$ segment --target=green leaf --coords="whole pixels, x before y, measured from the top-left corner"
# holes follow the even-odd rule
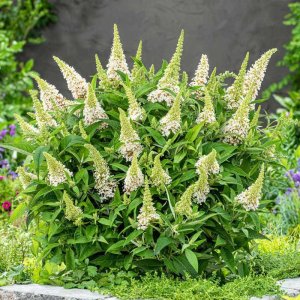
[[[74,251],[70,248],[69,247],[66,251],[66,265],[68,270],[74,270],[75,268],[75,258]]]
[[[141,230],[136,230],[134,231],[126,238],[123,246],[125,246],[131,242],[133,240],[142,234],[144,232]]]
[[[143,260],[135,261],[135,265],[147,271],[154,270],[163,266],[164,265],[163,262],[160,261],[156,259],[141,259]]]
[[[34,151],[33,155],[33,159],[35,168],[38,178],[39,178],[40,166],[41,164],[44,159],[43,152],[48,152],[50,148],[49,146],[40,146]]]
[[[198,137],[199,133],[203,126],[203,123],[200,123],[198,124],[189,130],[186,135],[186,140],[187,140],[191,142],[196,141],[194,140]]]
[[[69,148],[70,147],[74,145],[81,145],[86,144],[86,142],[82,137],[75,135],[69,135],[62,139],[61,144],[62,152]]]
[[[197,273],[198,271],[198,259],[196,255],[192,250],[188,249],[185,250],[185,255],[187,259],[192,266],[195,270]]]
[[[226,241],[222,238],[221,239],[220,235],[218,235],[217,238],[215,245],[215,247],[226,245]]]
[[[224,261],[229,268],[234,274],[235,272],[235,264],[234,257],[232,253],[232,251],[230,251],[230,250],[226,248],[222,248],[221,251],[221,255]]]
[[[156,255],[160,253],[162,249],[163,249],[169,245],[173,242],[173,239],[169,238],[170,237],[166,237],[162,236],[164,237],[159,237],[155,246],[154,253]]]
[[[27,156],[32,156],[32,152],[34,151],[35,147],[30,144],[23,141],[22,143],[14,143],[0,144],[0,147],[10,150],[15,151],[19,153],[23,154]]]
[[[111,245],[106,251],[107,252],[114,253],[118,252],[117,253],[121,250],[123,249],[124,245],[124,240],[121,240]]]
[[[13,222],[23,216],[24,216],[24,214],[27,208],[27,204],[24,202],[21,203],[15,208],[10,216],[10,221]]]
[[[159,145],[164,146],[166,143],[166,141],[162,135],[156,130],[150,127],[145,127],[145,128],[150,134],[153,138]]]

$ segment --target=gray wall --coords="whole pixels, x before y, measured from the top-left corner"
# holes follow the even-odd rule
[[[202,53],[208,54],[211,66],[217,66],[218,71],[231,70],[236,72],[246,52],[250,51],[250,59],[251,63],[269,48],[278,47],[279,51],[273,58],[264,82],[264,87],[280,79],[287,71],[274,65],[282,57],[283,53],[282,45],[289,40],[290,29],[282,24],[283,18],[288,12],[288,0],[118,0],[91,0],[87,1],[73,0],[66,1],[58,0],[53,0],[58,16],[58,22],[43,31],[47,42],[38,46],[30,46],[26,49],[25,58],[33,57],[36,62],[35,68],[45,79],[54,84],[69,97],[64,82],[51,56],[55,55],[72,65],[83,75],[87,77],[95,73],[94,54],[98,53],[103,64],[106,64],[109,55],[112,39],[113,24],[118,23],[121,37],[127,57],[134,55],[139,40],[142,39],[144,44],[143,61],[148,66],[152,63],[159,68],[162,58],[169,59],[175,48],[176,42],[181,29],[185,29],[185,46],[183,58],[183,67],[191,76]],[[274,109],[274,103],[270,103],[265,107],[270,109],[270,104]]]

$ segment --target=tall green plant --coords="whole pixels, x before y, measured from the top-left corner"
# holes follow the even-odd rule
[[[21,204],[22,209],[26,206],[28,213],[28,223],[35,221],[40,252],[39,258],[59,264],[63,262],[70,271],[88,263],[102,270],[114,267],[139,271],[162,270],[179,275],[189,273],[193,276],[206,272],[217,271],[221,274],[226,274],[226,270],[243,275],[249,272],[245,257],[252,239],[265,238],[260,233],[257,210],[265,204],[261,201],[265,169],[275,160],[276,146],[279,141],[276,131],[268,127],[268,134],[259,127],[259,112],[254,111],[254,102],[270,57],[275,50],[268,51],[246,72],[240,72],[236,79],[240,84],[233,84],[234,88],[225,89],[224,80],[231,73],[219,74],[214,70],[210,76],[207,57],[203,56],[190,85],[185,72],[181,73],[180,66],[184,35],[181,33],[175,53],[169,63],[164,62],[161,68],[154,74],[153,67],[148,71],[139,58],[135,58],[134,75],[129,71],[124,54],[116,25],[111,55],[106,70],[97,57],[97,73],[89,83],[70,66],[55,57],[57,63],[73,96],[73,101],[66,100],[54,86],[39,78],[40,100],[36,91],[31,93],[35,112],[29,124],[17,115],[24,139],[22,144],[8,147],[27,154],[26,164],[18,170],[24,189],[23,193],[31,197],[29,201]],[[226,101],[232,93],[238,105]]]

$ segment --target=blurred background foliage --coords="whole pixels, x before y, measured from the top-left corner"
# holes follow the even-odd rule
[[[31,59],[26,62],[20,61],[19,54],[23,51],[26,44],[31,43],[38,44],[44,42],[41,34],[41,30],[50,23],[55,21],[56,17],[52,11],[52,6],[48,1],[44,0],[33,1],[31,0],[19,1],[5,0],[0,2],[0,94],[0,125],[5,127],[5,123],[13,119],[13,113],[17,112],[21,114],[28,109],[28,90],[34,86],[31,78],[34,61]]]

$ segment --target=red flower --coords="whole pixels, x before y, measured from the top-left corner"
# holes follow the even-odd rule
[[[12,206],[11,202],[7,201],[6,201],[2,203],[2,208],[6,211],[10,211],[11,210],[11,206]]]
[[[5,178],[5,176],[0,176],[0,181],[4,180]]]

